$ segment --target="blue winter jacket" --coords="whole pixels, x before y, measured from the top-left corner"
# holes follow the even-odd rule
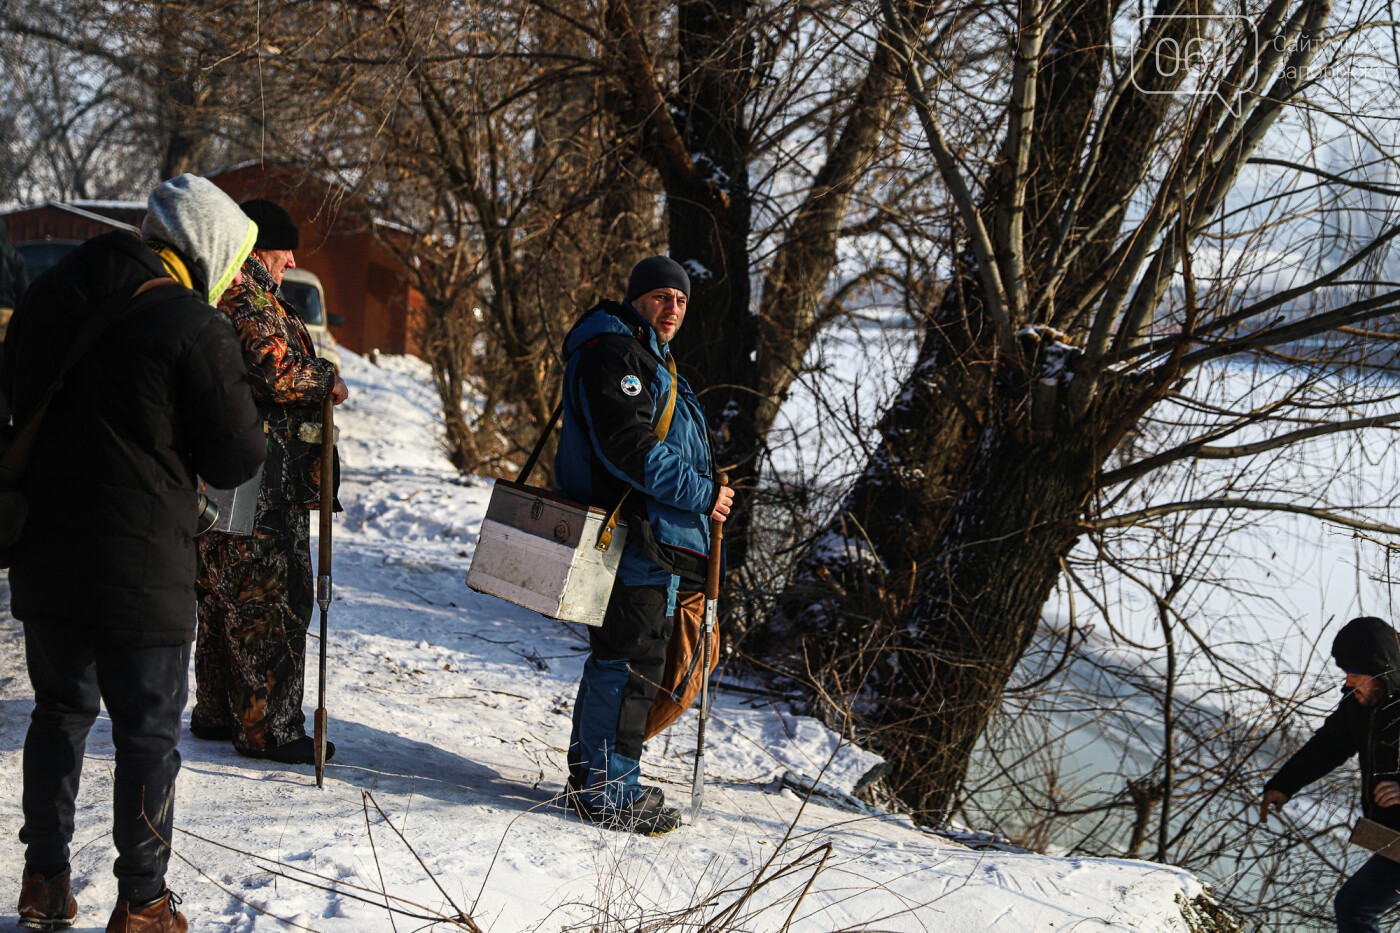
[[[663,443],[656,441],[653,426],[664,410],[671,385],[665,362],[670,350],[660,342],[654,329],[629,305],[603,302],[575,325],[563,343],[566,360],[562,429],[555,464],[555,485],[564,496],[611,511],[627,486],[633,487],[622,509],[629,531],[619,570],[619,580],[628,585],[675,585],[674,573],[695,583],[703,578],[708,549],[708,519],[719,493],[704,412],[693,391],[681,376],[672,423]]]

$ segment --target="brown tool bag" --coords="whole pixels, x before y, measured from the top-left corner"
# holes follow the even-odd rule
[[[646,722],[645,739],[649,740],[672,724],[693,705],[704,680],[717,666],[719,655],[719,639],[717,634],[711,639],[708,663],[702,672],[699,661],[704,610],[704,597],[702,592],[678,592],[672,634],[668,645],[665,670]]]
[[[1396,862],[1400,862],[1400,833],[1376,821],[1363,817],[1358,819],[1353,828],[1350,839],[1352,843]]]

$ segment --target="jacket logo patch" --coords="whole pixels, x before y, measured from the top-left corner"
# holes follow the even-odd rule
[[[621,390],[624,394],[630,397],[636,397],[641,391],[642,385],[638,377],[629,374],[622,379],[620,384]]]

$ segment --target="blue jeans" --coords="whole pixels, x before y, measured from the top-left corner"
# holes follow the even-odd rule
[[[589,630],[591,653],[586,662],[575,704],[568,759],[571,776],[576,785],[585,789],[585,801],[591,805],[609,809],[624,806],[644,791],[639,782],[639,763],[643,750],[646,722],[664,667],[671,630],[667,586],[631,586],[615,583],[603,624]]]
[[[1380,855],[1374,855],[1343,885],[1334,900],[1338,933],[1380,933],[1379,918],[1400,903],[1400,864]]]

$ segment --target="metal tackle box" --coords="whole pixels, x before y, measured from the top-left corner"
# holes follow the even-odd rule
[[[218,518],[209,530],[247,536],[253,533],[257,500],[265,467],[259,466],[256,475],[235,488],[227,490],[212,488],[199,479],[201,490],[218,509]]]
[[[601,626],[626,538],[626,524],[618,522],[607,551],[597,550],[596,543],[609,514],[604,510],[575,503],[543,489],[497,479],[465,582],[471,589],[507,600],[552,618]]]

